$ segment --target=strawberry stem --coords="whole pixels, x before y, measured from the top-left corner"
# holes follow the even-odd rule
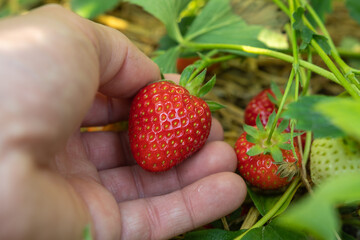
[[[250,228],[246,231],[234,239],[235,240],[239,240],[243,238],[248,232],[255,228],[257,228],[261,227],[272,218],[277,215],[277,214],[280,209],[284,204],[287,201],[294,196],[294,194],[297,190],[301,184],[300,182],[299,184],[300,178],[298,177],[294,179],[294,180],[289,186],[282,196],[281,197],[269,211],[258,221]]]
[[[278,120],[279,120],[281,112],[285,103],[287,97],[290,91],[293,79],[294,79],[295,72],[294,67],[291,71],[289,79],[283,96],[279,105],[279,107],[273,123],[270,130],[267,140],[266,141],[268,145],[269,143],[270,145],[272,136],[276,128]]]

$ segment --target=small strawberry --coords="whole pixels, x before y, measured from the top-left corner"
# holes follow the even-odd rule
[[[321,184],[325,180],[338,175],[344,175],[350,173],[356,173],[360,174],[360,144],[355,141],[351,139],[346,137],[347,138],[319,138],[314,140],[312,144],[310,158],[310,169],[311,177],[312,181],[316,184]]]
[[[167,80],[155,82],[141,89],[134,99],[131,106],[129,122],[129,137],[131,150],[135,159],[140,166],[149,171],[155,172],[167,170],[184,160],[200,149],[205,143],[209,135],[211,124],[211,110],[209,105],[215,109],[221,105],[207,102],[201,99],[215,84],[215,76],[204,85],[200,87],[205,78],[206,70],[191,80],[191,76],[194,70],[194,66],[190,66],[182,73],[179,85]]]
[[[281,91],[278,86],[274,83],[272,83],[270,88],[264,90],[250,100],[245,109],[244,116],[244,120],[245,124],[252,126],[256,126],[256,119],[259,115],[261,122],[264,126],[267,124],[269,117],[274,111],[277,112],[280,102],[283,96]],[[306,134],[302,134],[301,137],[302,146],[305,146]],[[291,132],[290,125],[284,130],[287,132]],[[293,87],[290,91],[296,91]],[[288,98],[287,101],[291,101],[291,98]],[[283,120],[279,119],[278,124]]]
[[[268,119],[271,114],[276,108],[274,103],[270,100],[269,95],[275,97],[275,95],[271,89],[266,89],[260,92],[260,93],[250,100],[245,109],[244,116],[245,124],[252,126],[256,126],[256,120],[257,116],[259,116],[261,121],[264,126],[267,124]]]
[[[267,140],[270,132],[270,127],[274,121],[275,113],[274,113],[269,116],[269,120],[267,126],[264,128],[259,117],[257,119],[257,128],[246,125],[244,126],[245,132],[240,136],[235,145],[235,149],[238,160],[238,169],[242,177],[251,185],[264,190],[272,190],[281,188],[289,183],[300,168],[301,160],[298,148],[295,144],[294,149],[296,157],[293,154],[290,143],[290,133],[283,133],[287,126],[287,122],[282,121],[279,126],[274,132],[269,143]]]

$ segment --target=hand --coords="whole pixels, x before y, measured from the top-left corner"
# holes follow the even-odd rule
[[[159,71],[156,65],[144,55],[120,32],[84,19],[60,7],[53,5],[35,10],[26,15],[0,21],[0,197],[0,239],[81,239],[85,225],[90,224],[95,239],[166,239],[200,226],[232,212],[243,202],[247,190],[243,180],[233,172],[236,167],[236,157],[231,147],[222,141],[222,130],[218,122],[214,121],[209,141],[200,151],[170,171],[158,174],[146,172],[135,164],[129,153],[126,133],[102,132],[80,132],[80,126],[100,125],[127,119],[130,99],[139,89],[151,81],[159,79]]]

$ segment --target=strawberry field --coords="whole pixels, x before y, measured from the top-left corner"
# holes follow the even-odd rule
[[[201,97],[205,100],[194,100],[194,107],[201,119],[193,125],[200,124],[204,130],[183,135],[192,142],[192,148],[168,148],[175,154],[167,164],[170,155],[164,151],[157,151],[155,156],[150,156],[147,149],[157,145],[148,146],[144,141],[138,142],[146,128],[141,122],[147,117],[157,120],[156,115],[143,115],[143,104],[153,104],[136,100],[131,111],[130,121],[84,129],[84,131],[121,131],[129,129],[134,157],[140,166],[152,172],[165,171],[182,161],[181,157],[186,157],[203,146],[209,133],[210,120],[204,116],[211,110],[211,115],[219,120],[224,130],[224,140],[232,146],[238,158],[237,174],[241,175],[247,184],[247,198],[240,208],[230,214],[193,231],[177,236],[172,239],[300,239],[342,239],[346,240],[360,239],[360,0],[352,0],[148,0],[106,1],[86,0],[58,1],[21,0],[17,1],[1,1],[0,16],[15,15],[46,3],[59,3],[85,17],[121,31],[140,49],[157,63],[162,74],[181,73],[180,87],[170,82],[162,82],[161,86],[150,85],[141,92],[138,99],[169,89],[162,97],[175,98],[170,90],[183,93],[183,86],[191,95],[180,98],[193,100],[191,96]],[[169,138],[168,142],[159,141],[159,145],[177,141]],[[155,130],[154,137],[163,138]],[[154,105],[155,112],[160,109],[159,105]],[[172,126],[183,123],[171,121]],[[183,114],[179,106],[176,114]],[[168,128],[166,124],[158,128]]]

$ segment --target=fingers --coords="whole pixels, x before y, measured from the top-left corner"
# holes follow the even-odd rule
[[[202,178],[215,173],[222,172],[233,172],[236,167],[236,157],[234,152],[230,146],[223,142],[218,141],[208,143],[197,153],[177,166],[168,171],[160,173],[155,173],[147,172],[137,165],[104,170],[99,172],[101,180],[105,187],[114,195],[115,199],[119,202],[141,198],[161,195],[169,193],[182,188]]]
[[[133,159],[129,144],[127,132],[122,132],[118,133],[114,132],[85,132],[81,134],[82,140],[86,147],[89,160],[94,163],[94,164],[98,170],[102,170],[135,164],[135,160]],[[217,119],[213,119],[212,123],[212,127],[207,141],[216,141],[223,140],[223,129]]]
[[[67,139],[80,124],[92,104],[95,94],[99,87],[102,92],[110,97],[127,98],[131,96],[140,88],[150,82],[159,78],[159,69],[153,62],[142,53],[120,32],[84,19],[69,11],[54,5],[32,11],[26,15],[7,19],[0,23],[0,40],[1,44],[0,69],[1,79],[12,79],[0,82],[0,94],[6,101],[0,104],[0,110],[5,117],[0,119],[0,126],[7,126],[1,130],[3,138],[7,140],[3,146],[9,150],[13,144],[43,156],[46,151],[46,156],[53,153],[64,145]],[[121,114],[114,111],[114,118]]]
[[[167,239],[215,220],[237,209],[244,200],[246,193],[246,186],[240,176],[233,173],[218,173],[202,179],[178,191],[162,196],[154,197],[119,203],[120,212],[123,225],[128,227],[123,229],[122,234],[122,239]]]

